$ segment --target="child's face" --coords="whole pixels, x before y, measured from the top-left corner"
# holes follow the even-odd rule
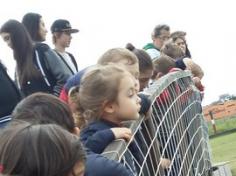
[[[184,53],[186,53],[186,45],[183,39],[179,38],[177,40],[176,38],[175,44],[181,48]]]
[[[144,91],[142,90],[147,87],[150,79],[151,79],[153,72],[153,70],[152,69],[148,70],[144,71],[146,72],[140,73],[139,80],[140,87],[140,91]]]
[[[140,103],[140,99],[137,95],[136,84],[135,79],[131,76],[127,75],[122,79],[120,83],[118,96],[116,105],[115,106],[115,117],[118,119],[115,119],[121,122],[127,120],[133,120],[138,118],[139,117]]]
[[[135,82],[136,86],[135,84],[136,90],[138,93],[140,91],[139,76],[140,72],[139,74],[139,67],[138,63],[136,63],[132,65],[124,65],[126,69],[130,74],[131,72],[131,75],[135,78]]]

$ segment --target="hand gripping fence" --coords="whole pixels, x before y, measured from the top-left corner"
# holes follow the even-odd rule
[[[208,176],[212,175],[208,140],[208,129],[202,114],[201,99],[201,94],[194,86],[189,72],[181,71],[179,72],[171,73],[163,77],[151,85],[146,92],[149,96],[152,103],[152,109],[147,117],[141,116],[138,120],[127,123],[128,127],[130,127],[133,133],[132,140],[128,143],[121,139],[113,142],[104,150],[103,155],[110,159],[123,163],[133,174],[133,176],[204,176]]]

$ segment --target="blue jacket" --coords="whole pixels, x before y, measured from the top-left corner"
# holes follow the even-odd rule
[[[87,151],[87,157],[85,169],[85,176],[133,176],[129,169],[128,169],[122,164],[116,161],[111,160],[99,154],[96,154],[88,150]]]
[[[110,122],[103,120],[99,120],[89,124],[86,128],[81,131],[81,140],[85,146],[95,153],[99,153],[98,154],[102,153],[107,146],[113,141],[115,140],[115,137],[113,133],[110,128],[117,127],[119,127],[118,126]]]
[[[113,141],[115,140],[115,137],[110,128],[116,127],[120,127],[119,126],[111,122],[106,121],[101,119],[93,122],[89,124],[86,128],[82,130],[81,135],[81,140],[85,146],[93,152],[98,154],[102,153],[107,146]],[[135,167],[138,166],[134,163],[134,159],[139,162],[142,162],[142,157],[138,154],[140,154],[140,152],[137,146],[134,142],[130,142],[129,149],[131,153],[127,152],[124,155],[125,159],[133,173],[137,173],[138,169]]]

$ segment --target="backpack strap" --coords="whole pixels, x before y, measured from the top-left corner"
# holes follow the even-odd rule
[[[77,72],[78,72],[78,68],[77,63],[75,59],[75,58],[71,53],[67,52],[68,55],[70,56],[73,63],[75,67]]]
[[[60,57],[63,62],[71,72],[73,75],[74,73],[74,72],[66,61],[62,55],[55,50],[54,50],[56,54]],[[71,59],[73,63],[74,64],[73,60],[72,59],[71,57]],[[67,54],[68,54],[68,53],[67,52]],[[70,55],[69,54],[69,56],[70,56]],[[77,71],[77,68],[76,69]]]

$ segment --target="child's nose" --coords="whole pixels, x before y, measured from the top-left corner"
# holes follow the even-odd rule
[[[137,104],[141,104],[141,99],[138,95],[137,98]]]

